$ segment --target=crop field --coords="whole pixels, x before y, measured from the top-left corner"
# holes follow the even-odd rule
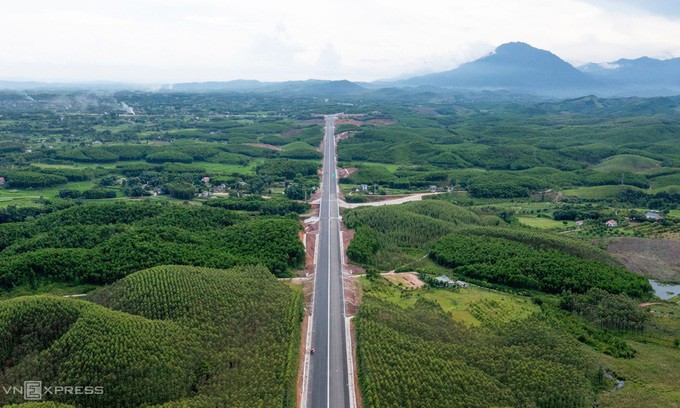
[[[557,221],[549,218],[537,217],[529,217],[521,216],[517,218],[521,224],[536,228],[545,229],[557,229],[574,228],[574,222],[567,222]]]

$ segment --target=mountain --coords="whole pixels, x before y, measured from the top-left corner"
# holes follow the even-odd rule
[[[335,81],[323,80],[290,81],[280,82],[262,82],[254,80],[234,80],[236,81],[218,82],[182,83],[169,85],[165,85],[162,89],[180,92],[282,92],[301,95],[332,96],[339,96],[356,95],[361,94],[367,91],[365,88],[353,82],[346,80],[339,80]]]
[[[509,100],[550,97],[573,98],[589,95],[600,97],[647,97],[680,95],[680,58],[661,60],[646,57],[635,59],[622,59],[606,63],[592,63],[576,68],[549,51],[539,49],[523,42],[511,42],[499,46],[491,54],[448,71],[403,79],[381,80],[370,82],[354,82],[346,80],[306,80],[275,82],[263,82],[256,80],[238,80],[218,82],[200,82],[157,85],[138,85],[110,82],[63,83],[21,82],[0,81],[0,90],[102,90],[114,92],[126,89],[135,90],[157,90],[171,92],[228,92],[289,94],[293,96],[334,97],[350,97],[380,99],[400,99],[419,100],[431,95],[443,95],[488,100]]]
[[[586,73],[599,80],[624,91],[635,91],[636,94],[645,93],[657,95],[662,94],[678,94],[680,90],[680,58],[664,60],[643,57],[636,59],[621,59],[611,62],[598,64],[592,63],[579,67],[582,72]]]
[[[91,90],[115,92],[125,90],[144,90],[149,87],[142,85],[118,82],[99,81],[87,82],[49,82],[27,81],[8,81],[0,80],[0,90],[19,91],[36,90],[34,91],[57,90],[75,91],[86,90]]]
[[[464,64],[453,70],[411,78],[398,83],[403,86],[413,86],[432,85],[441,87],[467,89],[483,89],[490,90],[497,89],[554,94],[578,94],[587,89],[591,89],[597,85],[595,80],[587,74],[580,71],[551,52],[535,48],[525,43],[515,42],[501,45],[492,54],[477,60]]]
[[[232,80],[234,81],[214,82],[202,82],[182,83],[166,85],[162,87],[163,90],[167,90],[181,92],[220,92],[238,91],[260,89],[266,84],[256,80]]]

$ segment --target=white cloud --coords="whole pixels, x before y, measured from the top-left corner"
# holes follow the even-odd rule
[[[137,82],[158,82],[220,80],[247,78],[270,80],[321,78],[366,80],[445,70],[489,53],[496,46],[507,41],[523,41],[551,51],[573,63],[597,62],[642,56],[665,57],[680,55],[680,21],[672,14],[664,15],[654,11],[631,13],[630,6],[639,11],[641,2],[634,1],[626,7],[618,7],[609,0],[565,0],[558,2],[539,0],[517,0],[512,2],[445,0],[398,1],[374,0],[351,1],[329,0],[324,1],[300,0],[287,2],[258,0],[121,0],[114,2],[28,0],[4,5],[0,25],[0,78],[21,78],[63,80],[121,80]]]
[[[597,65],[601,68],[608,70],[615,70],[621,67],[620,66],[620,65],[615,63],[605,62],[604,63],[600,63]]]

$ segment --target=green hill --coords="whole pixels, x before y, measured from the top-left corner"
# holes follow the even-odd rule
[[[364,406],[394,408],[422,406],[431,407],[587,407],[593,405],[596,390],[602,379],[597,364],[588,353],[584,353],[578,342],[539,317],[530,317],[519,321],[481,327],[473,327],[455,321],[435,303],[421,298],[412,307],[402,308],[368,294],[364,298],[357,317],[357,350],[359,370],[359,380]]]
[[[342,215],[348,228],[356,229],[356,233],[347,251],[348,257],[353,261],[389,270],[417,260],[425,254],[424,250],[436,239],[453,231],[458,225],[481,224],[480,218],[474,213],[467,209],[442,200],[427,200],[390,206],[366,207],[353,209]]]
[[[170,403],[174,406],[277,407],[293,407],[296,399],[296,381],[303,294],[279,282],[264,267],[242,267],[226,270],[178,266],[162,266],[135,273],[108,287],[99,289],[87,297],[92,302],[48,296],[26,296],[0,302],[0,353],[3,363],[0,380],[4,384],[19,384],[26,378],[41,380],[44,384],[104,386],[104,395],[66,395],[54,397],[56,401],[84,407],[134,407]],[[2,393],[0,403],[21,402],[15,398]]]
[[[629,185],[600,185],[602,186],[582,187],[562,191],[561,193],[566,196],[573,196],[584,199],[590,199],[594,200],[618,197],[620,194],[629,190],[638,191],[645,191],[637,187]]]
[[[656,160],[641,156],[629,154],[622,154],[618,155],[612,156],[603,160],[592,169],[603,172],[631,172],[635,173],[639,172],[643,172],[660,166],[660,162]]]
[[[304,262],[304,248],[298,236],[300,225],[296,219],[277,216],[269,216],[211,206],[198,206],[152,202],[106,202],[78,205],[22,222],[0,223],[0,289],[10,290],[21,285],[36,288],[46,283],[81,284],[107,284],[131,273],[155,266],[172,264],[221,268],[228,268],[238,265],[264,265],[277,276],[289,276],[289,270],[298,267]]]

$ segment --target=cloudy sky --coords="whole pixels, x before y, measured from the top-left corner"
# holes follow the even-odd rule
[[[575,65],[644,56],[660,58],[680,57],[680,3],[676,0],[433,0],[291,0],[285,1],[243,0],[24,0],[3,2],[0,20],[0,79],[11,80],[87,81],[100,80],[157,83],[238,79],[281,80],[311,78],[369,80],[446,70],[489,53],[498,45],[512,41],[522,41],[553,52]]]

